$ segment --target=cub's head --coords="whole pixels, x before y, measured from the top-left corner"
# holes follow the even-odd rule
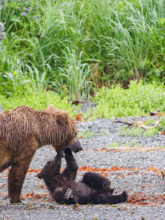
[[[38,178],[41,179],[45,179],[53,177],[57,175],[60,175],[61,161],[61,157],[60,155],[56,155],[55,159],[48,161],[37,175]]]

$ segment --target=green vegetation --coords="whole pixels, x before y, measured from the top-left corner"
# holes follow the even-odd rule
[[[109,148],[113,148],[120,147],[119,142],[113,142],[115,143],[111,144]]]
[[[123,127],[122,130],[122,132],[120,132],[120,135],[124,135],[135,136],[141,136],[143,133],[144,131],[145,130],[139,127],[128,128],[124,127]]]
[[[78,137],[83,138],[92,138],[94,136],[94,132],[88,132],[85,130],[82,131],[84,132],[79,132],[78,135]]]
[[[164,130],[165,132],[165,116],[162,116],[159,120],[159,125],[157,127],[146,130],[140,127],[126,127],[128,126],[121,127],[120,132],[119,130],[119,135],[123,135],[136,136],[140,136],[145,135],[146,137],[150,137],[155,135],[156,134],[161,134]],[[150,127],[151,126],[155,125],[155,120],[151,118],[143,123],[145,124],[145,125]]]
[[[31,94],[33,95],[28,94],[19,98],[15,97],[17,98],[10,97],[6,99],[4,96],[0,96],[0,102],[3,106],[3,108],[4,110],[13,108],[21,105],[25,105],[33,108],[39,110],[45,109],[47,108],[49,104],[55,104],[53,105],[59,109],[67,110],[65,111],[69,112],[72,116],[73,115],[76,113],[76,109],[69,103],[68,104],[67,98],[61,99],[59,95],[51,91],[47,91],[49,92],[45,92],[45,94]]]
[[[165,130],[165,116],[164,116],[162,117],[161,117],[160,122],[160,126],[164,132]]]
[[[97,136],[107,135],[108,137],[109,133],[108,131],[105,131],[105,129],[101,129],[101,130],[98,134],[97,132]]]
[[[138,80],[143,78],[145,82],[154,80],[161,81],[165,79],[165,64],[164,60],[165,46],[165,20],[164,16],[165,2],[161,0],[100,0],[28,0],[24,1],[12,0],[4,0],[0,12],[0,19],[5,25],[6,36],[2,42],[0,54],[0,94],[13,97],[24,97],[27,92],[38,94],[42,93],[44,89],[52,89],[62,96],[69,96],[69,99],[82,99],[89,96],[90,91],[94,91],[104,85],[109,86],[116,82],[125,85],[131,80]],[[123,112],[118,110],[118,115],[131,113],[132,114],[145,112],[150,98],[147,95],[147,103],[144,107],[142,102],[138,103],[140,110],[132,111],[131,106]],[[109,117],[107,107],[103,116]],[[115,92],[120,92],[122,89],[116,88]],[[100,92],[104,93],[106,89],[102,88]],[[121,101],[121,94],[118,99]]]
[[[154,135],[159,133],[159,129],[158,128],[155,128],[151,129],[145,131],[145,136],[149,137],[154,136]]]
[[[92,111],[92,118],[94,119],[98,117],[110,118],[116,116],[114,117],[129,116],[139,116],[148,114],[149,112],[154,110],[159,109],[162,111],[165,111],[165,104],[164,100],[165,96],[165,90],[164,85],[159,85],[155,83],[151,84],[147,84],[145,85],[141,82],[138,84],[132,81],[129,87],[130,88],[126,90],[118,86],[114,87],[111,89],[104,87],[101,88],[94,98],[94,101],[98,103],[97,107]],[[164,123],[163,120],[162,123]]]
[[[120,145],[119,142],[115,142],[112,144],[107,148],[106,147],[107,150],[112,148],[125,147],[139,147],[139,144],[135,144],[135,140],[130,141],[132,142],[128,142],[123,145]]]

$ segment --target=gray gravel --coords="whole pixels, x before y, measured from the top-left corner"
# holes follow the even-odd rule
[[[151,137],[147,137],[143,134],[139,136],[122,135],[122,128],[127,126],[114,122],[115,119],[108,120],[102,119],[98,119],[93,122],[79,122],[77,125],[80,133],[84,135],[89,135],[89,137],[80,139],[84,149],[84,151],[75,154],[79,167],[84,166],[101,169],[104,168],[109,169],[106,173],[109,177],[115,190],[115,193],[119,193],[124,190],[128,191],[129,195],[136,193],[141,193],[149,198],[152,196],[164,195],[164,200],[157,200],[156,204],[149,200],[144,200],[150,204],[148,205],[141,205],[128,203],[109,206],[110,205],[98,205],[80,206],[74,209],[74,206],[67,206],[59,205],[53,201],[48,201],[51,197],[48,195],[44,198],[33,200],[34,196],[24,199],[22,205],[10,205],[8,199],[5,199],[7,192],[7,185],[1,185],[7,182],[7,171],[0,174],[0,219],[36,219],[71,219],[75,220],[80,219],[97,219],[101,220],[118,219],[145,219],[149,220],[156,219],[165,219],[165,180],[163,180],[160,171],[165,170],[165,151],[115,151],[99,151],[104,148],[110,148],[110,146],[137,147],[161,147],[162,150],[165,145],[165,135],[155,135]],[[41,188],[44,183],[36,178],[36,173],[32,172],[29,172],[26,177],[22,193],[24,196],[26,193],[47,194],[47,189]],[[31,164],[30,169],[38,169],[42,168],[46,161],[54,157],[55,153],[51,146],[47,146],[38,150]],[[135,122],[140,119],[130,117],[126,119],[129,121]],[[79,170],[77,177],[77,180],[81,178],[84,172]],[[115,166],[122,168],[116,171],[110,169]],[[153,169],[147,169],[152,167],[159,170],[155,173]],[[62,166],[65,167],[65,161]]]

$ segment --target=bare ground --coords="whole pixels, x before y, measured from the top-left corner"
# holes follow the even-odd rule
[[[0,174],[0,219],[48,219],[92,219],[107,219],[144,219],[148,220],[157,219],[165,219],[165,181],[161,172],[165,171],[165,135],[156,135],[148,138],[143,135],[134,137],[127,135],[120,135],[120,129],[125,125],[116,124],[110,120],[97,120],[94,122],[86,122],[78,124],[79,131],[95,132],[90,138],[81,138],[81,140],[84,150],[75,155],[80,168],[77,179],[80,179],[85,171],[91,171],[98,172],[110,178],[112,185],[115,189],[115,193],[119,193],[126,189],[129,195],[129,199],[127,203],[115,205],[94,205],[68,206],[60,205],[52,201],[43,182],[38,180],[36,176],[37,171],[42,168],[46,161],[54,157],[55,153],[51,146],[44,147],[38,150],[31,164],[24,183],[22,194],[22,204],[16,205],[11,205],[6,197],[7,195],[7,170]],[[121,148],[110,148],[116,141]],[[127,142],[127,146],[123,145]]]

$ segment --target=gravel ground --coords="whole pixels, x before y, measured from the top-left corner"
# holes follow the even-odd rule
[[[37,169],[42,168],[46,161],[54,157],[55,152],[50,145],[42,148],[37,151],[29,169],[34,172],[28,172],[24,184],[22,194],[28,196],[33,196],[24,198],[21,205],[11,205],[6,197],[7,195],[7,171],[0,174],[0,219],[36,219],[70,219],[75,220],[80,219],[96,219],[102,220],[117,219],[145,219],[149,220],[156,219],[165,219],[165,184],[160,171],[164,171],[165,167],[165,135],[155,135],[151,137],[147,137],[143,134],[139,136],[134,136],[124,135],[121,131],[124,126],[127,130],[127,126],[119,123],[115,123],[115,119],[107,120],[103,119],[99,119],[93,122],[79,122],[77,125],[79,132],[83,132],[83,136],[88,135],[89,137],[80,139],[84,150],[74,155],[80,167],[85,166],[89,169],[98,169],[97,171],[104,174],[110,178],[112,185],[115,189],[115,193],[119,193],[126,189],[130,196],[130,202],[116,205],[90,205],[86,206],[82,205],[77,207],[60,205],[51,200],[47,190],[43,185],[43,181],[39,181],[36,177]],[[78,172],[77,179],[82,178],[85,168]],[[130,117],[126,119],[130,122],[135,122],[140,119]],[[109,146],[119,146],[124,148],[119,150]],[[105,148],[112,149],[109,151],[104,151]],[[145,151],[146,147],[150,147],[150,150]],[[132,151],[135,147],[137,148],[137,151]],[[129,147],[128,151],[125,150]]]

